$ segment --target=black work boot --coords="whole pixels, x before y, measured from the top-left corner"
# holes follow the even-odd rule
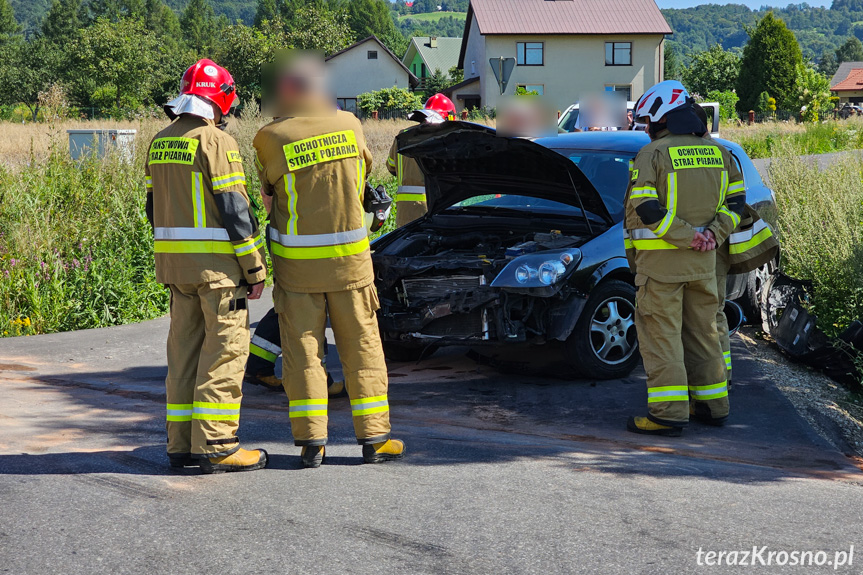
[[[304,468],[319,468],[325,459],[325,446],[303,446],[301,453],[301,460]]]
[[[193,458],[191,453],[168,453],[168,456],[171,468],[176,469],[182,469],[192,467],[200,467],[200,460]]]
[[[728,417],[727,415],[719,418],[713,417],[709,408],[706,404],[697,402],[692,402],[690,410],[690,416],[697,421],[704,424],[716,427],[720,427],[724,425]]]
[[[405,456],[406,448],[404,442],[399,440],[390,439],[384,442],[363,445],[362,449],[363,457],[365,463],[379,463],[401,459]]]

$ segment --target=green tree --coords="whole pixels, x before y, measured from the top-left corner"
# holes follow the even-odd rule
[[[733,90],[739,74],[741,61],[738,55],[733,52],[724,50],[719,44],[715,44],[707,50],[694,55],[689,65],[682,72],[682,81],[690,92],[704,96],[711,91],[718,91],[723,92]]]
[[[157,37],[171,39],[177,44],[181,38],[182,34],[179,19],[173,10],[165,4],[164,0],[146,0],[144,18],[147,29],[153,31]]]
[[[181,15],[180,22],[185,41],[198,55],[205,55],[213,46],[218,28],[216,16],[212,6],[208,0],[191,0]]]
[[[436,68],[430,76],[425,81],[425,89],[424,91],[427,98],[442,91],[447,88],[450,84],[448,76],[443,73],[439,68]]]
[[[350,45],[354,40],[353,32],[348,24],[348,14],[344,11],[310,6],[299,8],[295,13],[287,39],[288,43],[295,48],[309,50],[319,50],[326,54],[334,53]]]
[[[464,70],[457,67],[459,66],[455,65],[450,68],[448,72],[449,76],[449,85],[451,86],[459,83],[464,80]]]
[[[273,61],[278,50],[290,47],[284,28],[280,22],[266,20],[258,27],[252,28],[239,23],[228,27],[222,33],[214,54],[214,59],[230,71],[235,80],[241,99],[261,99],[261,74],[263,65]]]
[[[826,118],[833,108],[831,100],[830,83],[829,79],[812,68],[802,63],[797,67],[797,80],[796,84],[798,105],[801,111],[801,117],[803,121],[815,122]]]
[[[97,83],[92,93],[111,94],[117,108],[138,107],[152,97],[154,89],[164,81],[165,70],[160,64],[161,46],[154,33],[146,29],[142,20],[124,19],[114,23],[106,18],[100,18],[91,26],[82,30],[80,37],[72,47],[77,71],[81,74],[95,79]]]
[[[16,21],[13,9],[9,0],[0,0],[0,39],[7,38],[16,35],[20,32],[20,27]]]
[[[664,46],[664,80],[680,80],[683,72],[683,69],[677,54],[677,50],[673,44],[666,40]]]
[[[737,94],[732,90],[712,90],[707,92],[705,101],[710,102],[717,102],[720,107],[719,114],[721,120],[731,120],[737,118],[736,106],[738,99]]]
[[[388,2],[384,0],[350,0],[347,4],[348,22],[357,39],[362,39],[371,35],[382,37],[395,28]]]
[[[0,103],[8,105],[24,103],[30,111],[33,121],[37,120],[39,112],[39,93],[47,89],[57,78],[64,58],[57,45],[44,38],[37,38],[28,43],[19,38],[0,48],[0,56],[4,64],[0,67]]]
[[[858,62],[863,61],[863,43],[856,37],[852,36],[835,51],[835,58],[837,63],[848,62]]]
[[[397,28],[393,27],[392,29],[381,36],[379,38],[397,57],[402,58],[407,51],[409,45],[409,41]]]
[[[743,52],[740,71],[736,84],[736,90],[739,97],[738,111],[745,113],[756,106],[758,95],[765,90],[775,97],[780,107],[792,110],[798,103],[795,90],[797,79],[797,66],[803,62],[800,47],[795,37],[782,20],[776,18],[772,12],[768,12],[750,32],[750,39]]]
[[[831,76],[836,73],[839,65],[833,52],[827,52],[822,57],[818,65],[818,71],[824,75]]]
[[[42,24],[42,32],[43,36],[51,41],[63,44],[67,43],[75,37],[81,25],[80,15],[81,11],[81,0],[53,0],[51,7]]]
[[[383,111],[385,110],[397,112],[406,113],[422,108],[422,101],[419,95],[409,90],[400,88],[393,86],[394,87],[366,93],[358,95],[357,104],[358,108],[366,114],[370,116],[373,111]]]
[[[260,27],[263,22],[268,21],[274,21],[280,14],[276,0],[258,0],[254,21],[255,27]]]

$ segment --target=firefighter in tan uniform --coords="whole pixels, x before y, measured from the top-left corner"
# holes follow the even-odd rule
[[[402,156],[397,151],[397,143],[394,139],[387,162],[387,167],[391,174],[397,177],[398,185],[396,200],[397,204],[396,217],[396,227],[399,228],[423,216],[427,211],[424,177],[415,159]],[[423,110],[412,113],[409,119],[425,123],[438,123],[448,120],[454,119],[455,107],[451,100],[443,94],[436,94],[427,100]]]
[[[637,296],[636,320],[642,357],[648,378],[648,416],[630,418],[626,427],[632,432],[679,437],[690,416],[690,401],[694,418],[719,426],[729,415],[726,373],[715,320],[719,303],[716,281],[716,246],[723,244],[739,222],[746,202],[742,175],[729,152],[719,144],[702,138],[706,128],[693,109],[693,102],[679,81],[665,81],[648,90],[635,107],[636,119],[646,119],[652,142],[643,148],[635,159],[625,205],[625,237],[636,276]]]
[[[167,346],[168,374],[166,381],[168,453],[172,467],[199,467],[203,473],[252,470],[266,467],[267,455],[263,450],[241,450],[237,436],[242,395],[241,385],[249,346],[249,325],[247,300],[260,298],[266,274],[263,241],[246,192],[242,162],[236,141],[217,127],[236,99],[233,80],[227,71],[208,60],[200,60],[183,75],[181,95],[165,106],[172,123],[153,138],[146,163],[147,213],[154,230],[157,281],[169,286],[171,293],[171,323]]]
[[[278,112],[281,117],[261,129],[254,141],[263,192],[274,196],[269,237],[275,275],[274,302],[279,318],[283,358],[283,378],[289,400],[289,413],[295,444],[303,447],[301,456],[304,467],[318,467],[323,461],[327,436],[328,410],[327,377],[323,367],[326,319],[328,313],[342,363],[357,439],[366,462],[374,463],[403,457],[404,443],[390,438],[387,371],[376,316],[379,302],[375,291],[367,228],[364,219],[363,199],[372,157],[366,145],[360,122],[350,113],[336,110],[327,100],[322,82],[322,63],[308,59],[296,61],[277,74]]]

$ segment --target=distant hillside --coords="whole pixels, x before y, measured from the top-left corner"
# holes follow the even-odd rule
[[[671,38],[684,54],[707,49],[711,44],[719,43],[726,49],[742,47],[749,38],[745,28],[753,26],[769,9],[752,10],[743,5],[722,5],[711,4],[685,9],[666,9],[661,11],[675,33]],[[773,12],[784,21],[797,37],[805,57],[816,61],[827,51],[833,51],[852,34],[863,40],[863,0],[834,0],[832,8],[811,7],[806,4],[793,4],[783,8],[772,8]]]
[[[51,4],[51,0],[10,0],[17,19],[26,30],[33,31],[37,29]],[[226,15],[231,22],[239,19],[248,24],[253,22],[257,4],[257,0],[209,0],[217,15],[222,14]],[[169,6],[179,13],[187,4],[189,0],[165,0]]]

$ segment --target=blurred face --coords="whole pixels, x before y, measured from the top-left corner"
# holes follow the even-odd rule
[[[334,99],[328,94],[325,68],[321,54],[306,52],[287,51],[280,54],[270,71],[270,81],[265,80],[265,85],[271,86],[272,92],[264,91],[264,108],[271,111],[266,114],[276,117],[291,116],[318,115],[328,109],[334,110]]]

